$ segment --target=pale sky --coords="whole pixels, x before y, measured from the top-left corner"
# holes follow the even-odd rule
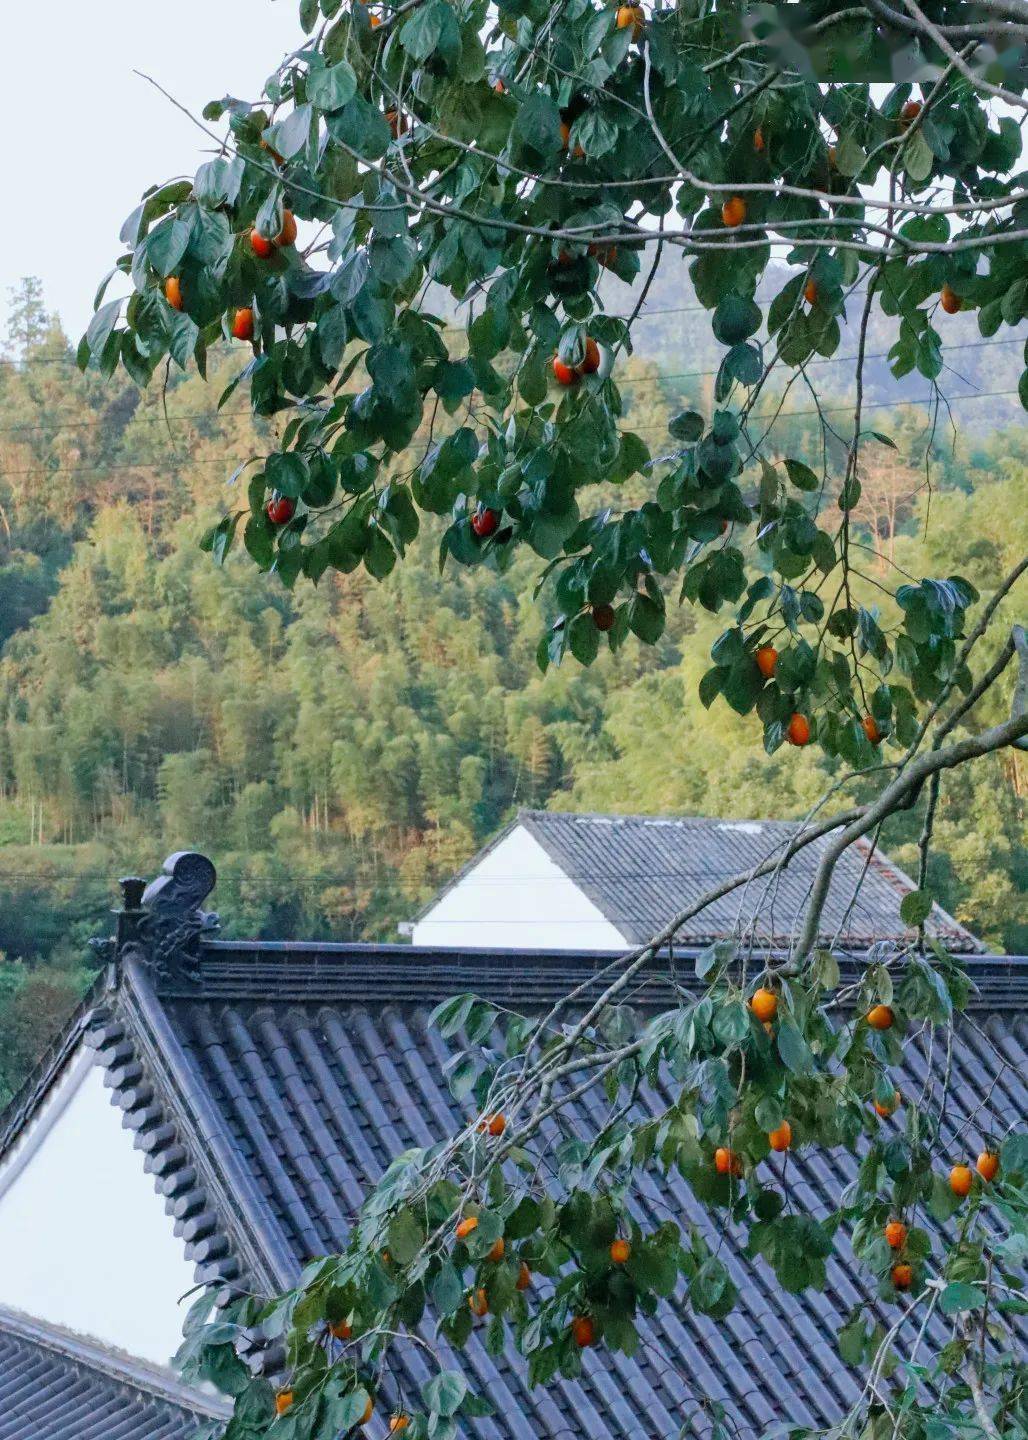
[[[254,99],[281,56],[299,43],[298,0],[125,0],[49,0],[43,7],[0,0],[0,55],[5,56],[5,218],[0,237],[0,329],[6,324],[8,288],[28,274],[42,279],[47,307],[58,312],[69,334],[76,342],[89,320],[95,287],[121,252],[117,231],[149,185],[196,169],[206,140],[190,121],[133,71],[149,73],[197,115],[207,100],[231,93]]]

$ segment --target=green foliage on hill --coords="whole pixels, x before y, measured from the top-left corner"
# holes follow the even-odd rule
[[[221,876],[216,902],[230,931],[270,937],[396,938],[396,922],[407,918],[520,805],[766,817],[798,815],[823,792],[828,762],[789,747],[765,758],[758,723],[718,705],[717,725],[705,724],[696,691],[722,620],[671,604],[669,627],[657,648],[629,646],[584,671],[574,661],[540,675],[531,581],[542,563],[527,556],[506,572],[437,567],[437,537],[428,532],[380,591],[362,571],[287,590],[234,556],[220,569],[197,543],[223,505],[225,475],[268,441],[232,403],[216,413],[221,384],[179,379],[165,395],[75,372],[64,336],[39,315],[0,372],[0,951],[0,1086],[10,1089],[82,980],[86,939],[106,925],[115,875],[153,872],[170,849],[196,845],[215,856]],[[875,420],[900,444],[866,478],[860,535],[867,548],[861,600],[873,604],[889,557],[912,575],[963,573],[983,594],[1026,548],[1028,451],[1022,432],[975,436],[973,451],[935,456],[932,491],[925,484],[923,418],[908,410]],[[968,769],[944,785],[933,876],[939,898],[995,947],[1028,950],[1028,930],[1020,916],[1028,875],[1022,840],[1028,757],[1004,757]],[[662,426],[679,403],[681,385],[634,361],[634,405],[644,422]],[[909,864],[918,815],[883,841]],[[815,437],[798,433],[793,455]]]

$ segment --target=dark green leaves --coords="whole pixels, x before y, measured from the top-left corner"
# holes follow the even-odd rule
[[[443,1417],[449,1417],[455,1414],[467,1392],[467,1382],[458,1371],[443,1371],[425,1384],[422,1391],[425,1404],[430,1413]]]
[[[929,892],[922,890],[915,890],[905,895],[901,901],[900,908],[900,916],[904,924],[915,927],[923,924],[928,917],[932,909],[933,899]]]
[[[562,143],[560,132],[560,114],[554,101],[544,93],[533,93],[520,107],[515,118],[511,135],[522,145],[542,155],[550,155],[560,149]]]
[[[308,95],[313,104],[323,111],[328,112],[337,110],[348,103],[356,93],[357,86],[356,77],[352,68],[345,60],[336,64],[311,71],[308,81]]]
[[[400,42],[411,58],[417,61],[424,61],[437,53],[449,67],[456,63],[460,47],[460,31],[455,14],[446,0],[431,0],[427,5],[417,7],[400,31]]]

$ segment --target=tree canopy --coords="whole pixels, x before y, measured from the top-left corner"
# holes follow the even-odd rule
[[[696,1312],[723,1319],[735,1298],[722,1263],[672,1223],[644,1236],[628,1222],[627,1198],[639,1169],[681,1168],[701,1201],[724,1210],[785,1285],[800,1290],[824,1284],[823,1259],[843,1223],[879,1303],[900,1308],[895,1323],[877,1327],[860,1306],[841,1338],[845,1359],[867,1367],[864,1395],[839,1432],[881,1437],[1025,1433],[1025,1365],[1003,1345],[1025,1255],[1025,1135],[988,1136],[975,1171],[942,1151],[944,1094],[910,1099],[902,1138],[884,1140],[875,1119],[897,1110],[894,1075],[905,1036],[954,1024],[969,983],[957,962],[924,936],[932,840],[942,778],[1023,742],[1028,734],[1028,637],[1017,627],[980,645],[1028,564],[1023,555],[983,593],[962,573],[871,577],[885,599],[864,602],[856,517],[869,467],[896,442],[865,415],[867,335],[875,311],[894,321],[891,369],[941,386],[947,317],[973,310],[983,337],[1020,322],[1028,309],[1027,195],[1020,170],[1028,6],[1019,0],[749,6],[684,0],[673,8],[536,0],[498,4],[413,0],[379,9],[301,0],[302,38],[253,103],[226,96],[199,119],[217,149],[194,177],[155,187],[123,226],[131,299],[99,300],[79,361],[148,384],[162,364],[205,369],[212,345],[233,338],[254,352],[223,397],[242,389],[274,437],[239,467],[249,493],[205,538],[219,562],[236,542],[288,587],[336,571],[386,577],[415,545],[426,515],[444,519],[439,564],[508,570],[524,550],[541,561],[540,590],[554,609],[538,648],[539,666],[662,639],[670,596],[731,620],[714,641],[698,698],[754,718],[767,752],[816,744],[840,769],[795,839],[749,874],[726,878],[719,895],[781,870],[801,847],[830,836],[791,952],[748,966],[746,936],[703,957],[704,997],[636,1030],[621,1015],[633,980],[709,895],[607,971],[600,1001],[569,997],[546,1015],[502,1017],[468,995],[439,1009],[442,1033],[463,1033],[469,1053],[453,1077],[480,1105],[480,1120],[442,1144],[397,1157],[364,1206],[345,1255],[314,1262],[289,1296],[242,1303],[209,1329],[195,1316],[182,1361],[238,1395],[230,1436],[332,1437],[369,1419],[390,1346],[430,1309],[457,1347],[488,1314],[490,1344],[516,1343],[535,1382],[576,1373],[590,1345],[634,1350],[634,1314],[681,1285]],[[656,266],[678,254],[721,350],[710,406],[679,412],[655,448],[626,422],[622,382]],[[816,938],[833,865],[848,845],[923,802],[917,891],[903,903],[910,943],[868,958],[858,984],[841,990],[838,960]],[[770,1155],[798,1145],[862,1150],[861,1179],[828,1222],[795,1212],[757,1173]],[[440,1372],[391,1428],[445,1440],[483,1406],[459,1372]],[[551,1180],[532,1155],[544,1121],[587,1090],[606,1097],[608,1115]],[[856,314],[853,404],[845,427],[825,412],[810,368],[839,348],[847,312]],[[233,1343],[257,1319],[286,1340],[286,1373],[277,1389],[245,1373]],[[820,455],[777,454],[770,437],[790,394],[806,392],[819,416]],[[886,1380],[900,1332],[937,1310],[952,1319],[953,1340],[921,1373],[916,1339],[896,1383]],[[679,1082],[677,1098],[658,1123],[629,1121],[624,1102],[662,1063]],[[982,729],[975,707],[1021,665],[1009,715]],[[779,255],[792,271],[771,297],[759,293]],[[428,439],[401,464],[427,415]]]

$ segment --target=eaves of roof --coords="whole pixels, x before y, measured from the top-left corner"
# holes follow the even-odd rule
[[[65,1328],[49,1324],[5,1306],[0,1306],[0,1329],[63,1356],[119,1383],[200,1416],[227,1419],[231,1413],[231,1404],[212,1392],[201,1392],[186,1384],[172,1371],[149,1364],[125,1352],[105,1346]]]
[[[197,980],[162,985],[161,997],[220,999],[248,998],[288,1004],[318,1000],[354,1003],[428,1004],[470,990],[484,998],[526,1008],[549,1004],[581,985],[584,1002],[596,997],[616,956],[609,952],[456,948],[353,943],[234,941],[205,942]],[[1028,1006],[1028,957],[973,955],[960,957],[975,987],[969,1008],[1004,1011]],[[693,945],[660,953],[640,971],[632,1003],[647,1009],[670,1007],[685,993],[698,993],[702,987],[694,966],[703,947]],[[843,985],[858,979],[864,968],[862,961],[843,957],[839,961]]]
[[[134,1147],[141,1151],[144,1170],[153,1175],[155,1189],[163,1199],[176,1235],[183,1240],[186,1259],[194,1263],[197,1284],[214,1287],[220,1303],[229,1300],[243,1284],[272,1292],[287,1283],[293,1272],[273,1234],[262,1227],[263,1208],[253,1190],[255,1183],[224,1134],[202,1084],[177,1041],[143,966],[131,957],[122,965],[119,984],[106,1003],[94,1007],[82,1037],[102,1068],[115,1105],[123,1111],[123,1126],[134,1132]]]

